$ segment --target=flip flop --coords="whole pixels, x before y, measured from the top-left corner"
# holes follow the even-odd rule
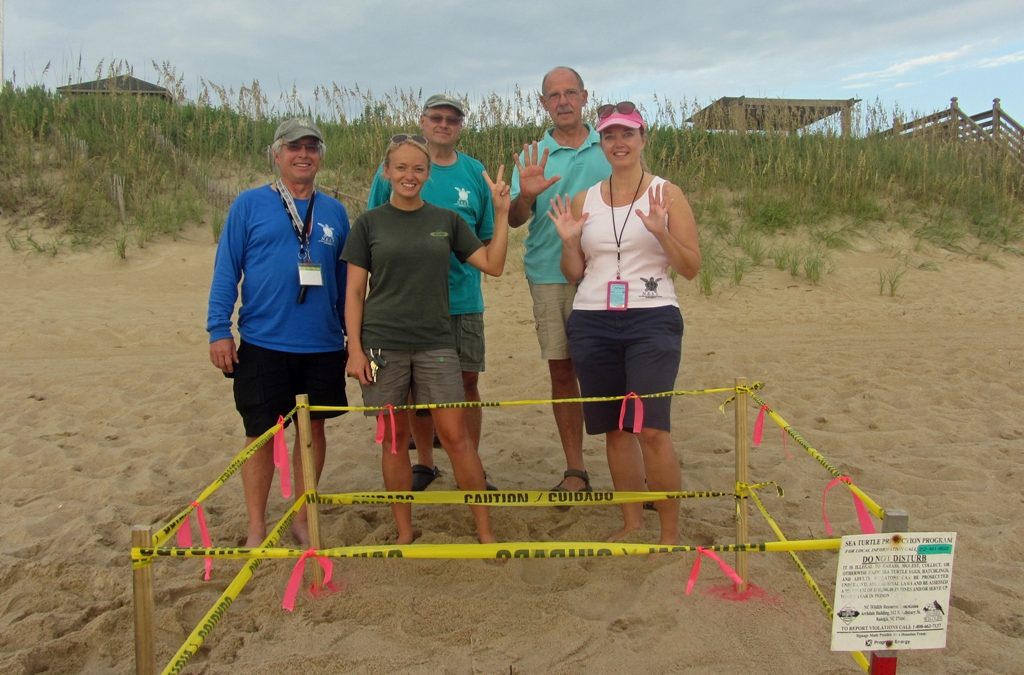
[[[437,478],[441,475],[439,467],[430,467],[415,463],[412,467],[412,491],[423,491]]]
[[[593,489],[590,483],[589,476],[585,470],[567,469],[563,474],[563,479],[549,491],[555,492],[559,491],[570,492],[563,484],[566,478],[573,477],[578,478],[584,482],[584,487],[578,492],[592,492]],[[561,511],[568,510],[570,506],[556,506],[555,508]]]

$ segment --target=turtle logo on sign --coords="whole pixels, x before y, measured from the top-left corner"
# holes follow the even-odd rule
[[[849,624],[859,616],[860,612],[848,606],[846,606],[837,612],[837,615],[844,623]]]

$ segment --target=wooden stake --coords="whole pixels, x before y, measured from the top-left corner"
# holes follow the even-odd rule
[[[154,602],[151,564],[133,569],[133,596],[135,643],[135,675],[152,675],[155,671],[154,626]],[[131,544],[133,548],[147,548],[152,546],[152,535],[150,526],[136,525],[131,528]]]
[[[749,441],[747,413],[748,396],[745,390],[747,379],[740,377],[735,379],[736,392],[735,399],[735,479],[737,484],[748,484],[748,459]],[[747,503],[745,499],[737,498],[736,544],[747,544],[748,536]],[[745,582],[736,585],[736,592],[744,592],[747,587],[747,555],[745,551],[737,551],[735,568],[737,573]]]
[[[871,652],[869,675],[895,675],[897,671],[897,660],[898,652],[894,650],[880,650]],[[908,532],[909,518],[907,511],[900,509],[887,510],[882,525],[882,532]]]
[[[316,470],[312,450],[311,420],[310,415],[308,394],[296,395],[297,411],[297,421],[299,436],[299,448],[302,465],[302,474],[304,490],[312,490],[315,497],[317,490]],[[321,546],[318,518],[317,504],[308,502],[305,505],[307,520],[307,530],[310,544],[310,548],[319,550]],[[323,585],[323,573],[319,564],[312,564],[313,570],[314,587],[319,588]]]

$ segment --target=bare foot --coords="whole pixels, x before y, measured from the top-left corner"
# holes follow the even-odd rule
[[[259,548],[262,544],[266,537],[266,533],[264,529],[262,532],[258,531],[251,531],[248,533],[244,543],[244,547],[249,548]]]
[[[292,536],[301,548],[305,549],[309,547],[310,543],[307,523],[303,522],[304,523],[292,522],[291,529]]]
[[[396,541],[396,545],[401,545],[412,544],[417,538],[419,534],[416,530],[412,530],[405,533],[399,531]]]
[[[623,526],[623,528],[611,534],[605,538],[605,541],[610,542],[615,542],[620,541],[634,532],[642,529],[642,525],[630,525],[628,524]]]

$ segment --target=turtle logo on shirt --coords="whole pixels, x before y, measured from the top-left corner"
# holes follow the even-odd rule
[[[644,283],[644,289],[640,292],[640,296],[646,298],[651,298],[660,297],[658,291],[658,283],[663,279],[651,277],[650,279],[641,277],[641,279]]]
[[[470,191],[467,189],[459,187],[454,187],[458,195],[456,206],[459,207],[470,207],[469,197],[470,199]]]
[[[316,224],[322,228],[322,237],[321,235],[320,243],[330,246],[334,246],[334,228],[327,224],[318,222]]]

